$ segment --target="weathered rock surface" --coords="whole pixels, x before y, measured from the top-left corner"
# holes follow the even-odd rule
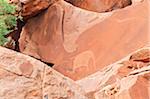
[[[10,50],[0,47],[0,99],[149,99],[150,97],[150,61],[142,61],[146,58],[150,58],[149,53],[150,55],[150,47],[145,47],[131,54],[119,61],[113,64],[106,66],[101,70],[93,74],[75,82],[59,73],[41,62],[35,59],[30,57]],[[133,59],[139,59],[138,61]]]
[[[60,0],[8,0],[8,2],[17,4],[20,8],[21,10],[21,16],[23,16],[25,18],[29,18],[34,16],[38,14],[49,7],[49,6],[58,1]]]
[[[85,94],[80,87],[73,82],[73,81],[57,72],[43,63],[37,60],[30,57],[13,51],[0,47],[0,99],[87,99],[84,94]]]
[[[77,81],[77,85],[78,83],[86,92],[88,97],[89,97],[92,99],[150,99],[150,60],[146,61],[146,62],[142,60],[145,59],[145,55],[148,58],[150,58],[150,47],[146,47],[133,53],[121,60],[115,63],[108,66],[104,69],[98,72],[87,77]],[[136,59],[140,59],[138,61],[136,60],[131,60],[130,58],[134,56],[136,56]]]
[[[149,15],[148,11],[149,1],[145,0],[142,2],[135,3],[125,8],[106,13],[98,13],[84,10],[73,6],[69,4],[64,1],[59,1],[50,6],[47,10],[41,13],[37,16],[28,20],[28,21],[23,29],[19,42],[20,42],[20,50],[24,53],[33,56],[42,60],[46,62],[55,64],[54,67],[56,70],[69,77],[75,80],[80,79],[101,69],[105,66],[114,62],[122,58],[132,52],[142,47],[147,44],[149,40],[148,35],[149,35],[148,26],[149,21],[148,20]]]
[[[74,5],[75,6],[88,10],[98,12],[106,12],[121,8],[123,8],[132,4],[132,1],[130,0],[64,0]]]
[[[51,5],[57,1],[59,0],[20,0],[22,4],[22,15],[23,17],[27,17],[31,16],[29,17],[36,15],[42,11],[43,10],[47,8]]]
[[[83,0],[83,2],[79,2],[78,0],[69,0],[74,6],[62,0],[10,0],[11,2],[22,5],[22,15],[26,18],[28,18],[27,23],[23,29],[19,42],[21,52],[28,54],[25,55],[0,47],[0,99],[150,99],[150,46],[141,48],[149,43],[149,30],[148,32],[149,16],[148,9],[150,2],[146,0],[132,0],[132,4],[130,7],[131,1],[129,0],[111,0],[113,1],[105,0]],[[55,64],[54,67],[57,71],[54,70],[43,63],[35,59],[28,56],[27,55],[30,55],[46,62]],[[98,12],[105,12],[115,10],[107,13],[95,13]],[[131,54],[139,48],[141,49]],[[91,10],[97,12],[86,11]],[[102,6],[98,6],[99,3]],[[72,78],[70,79],[65,76]],[[72,80],[77,80],[76,82]],[[124,9],[117,9],[122,8]]]

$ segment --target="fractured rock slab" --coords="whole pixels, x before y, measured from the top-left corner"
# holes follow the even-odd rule
[[[84,92],[75,82],[59,73],[54,70],[43,63],[35,59],[30,57],[13,51],[0,47],[0,99],[87,99]]]

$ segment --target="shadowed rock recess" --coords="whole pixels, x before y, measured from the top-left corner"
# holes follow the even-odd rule
[[[17,47],[20,52],[16,52],[2,47],[0,47],[0,99],[150,99],[150,42],[149,19],[149,12],[150,0],[8,0],[12,3],[14,3],[19,6],[20,12],[26,22],[19,31],[15,31],[18,33],[17,40]],[[53,68],[47,65],[47,64],[54,64]]]

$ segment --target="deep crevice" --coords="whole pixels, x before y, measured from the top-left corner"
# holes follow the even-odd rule
[[[10,48],[8,49],[12,49],[18,52],[20,51],[19,48],[19,41],[17,40],[19,40],[22,29],[25,24],[25,22],[19,19],[17,21],[17,26],[15,30],[11,32],[7,35],[4,37],[8,37],[6,38],[10,37],[13,43],[14,41],[15,45],[15,46],[11,44],[10,45],[8,41],[8,44],[4,47]]]
[[[55,66],[54,65],[53,63],[49,63],[41,60],[42,59],[39,59],[35,58],[38,60],[42,62],[51,67]]]
[[[49,63],[42,60],[33,56],[29,56],[36,59],[42,62],[51,67],[55,66],[54,65],[53,63]]]

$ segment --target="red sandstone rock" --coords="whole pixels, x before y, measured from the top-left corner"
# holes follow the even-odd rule
[[[125,61],[131,61],[130,58],[133,54],[134,55],[138,53],[142,53],[144,49],[145,50],[150,52],[150,47],[147,47],[143,48],[121,60],[113,64],[108,66],[104,69],[100,71],[85,78],[75,82],[64,76],[59,73],[41,62],[35,59],[30,57],[10,50],[0,47],[0,98],[3,99],[58,99],[149,99],[150,97],[150,64],[145,64],[148,66],[144,66],[141,68],[136,69],[138,70],[132,70],[125,74],[122,72],[124,76],[120,76],[120,72],[119,71],[121,67],[126,67],[126,65],[127,64],[121,64]],[[26,75],[26,74],[30,74],[31,75]],[[139,61],[134,61],[137,62]]]
[[[40,14],[28,20],[21,34],[20,43],[20,48],[22,52],[40,59],[46,62],[53,63],[55,69],[62,73],[61,74],[46,65],[31,57],[8,50],[0,47],[0,99],[8,98],[9,99],[81,99],[150,99],[150,54],[150,47],[146,47],[136,52],[129,55],[128,54],[140,48],[148,43],[149,39],[148,22],[148,7],[150,3],[146,1],[139,3],[135,3],[129,7],[111,12],[102,14],[88,11],[72,6],[64,1],[60,1],[49,6],[49,1],[42,0],[20,0],[23,4],[23,13],[26,18],[37,14]],[[125,5],[116,1],[112,2],[108,2],[105,0],[104,3],[108,3],[108,9],[104,7],[105,11],[113,10],[112,5],[116,4],[115,7],[124,7]],[[95,8],[89,7],[92,5],[84,5],[84,3],[78,6],[92,11]],[[75,80],[80,79],[76,83],[63,75],[63,74]],[[121,60],[119,60],[127,55],[129,56]],[[41,13],[38,13],[47,8],[49,8]],[[87,0],[88,3],[96,3]],[[117,59],[119,61],[113,64]]]
[[[58,1],[59,0],[20,0],[20,2],[22,5],[22,11],[21,15],[26,18],[31,17],[36,15],[42,11],[47,8],[54,3]]]
[[[130,60],[138,61],[149,62],[150,62],[150,54],[149,50],[143,50],[139,52],[134,54],[130,57]]]
[[[142,47],[148,43],[148,20],[149,14],[147,13],[149,4],[147,0],[134,4],[123,9],[116,10],[112,12],[104,13],[97,13],[89,11],[84,10],[73,6],[63,1],[59,1],[51,6],[45,11],[37,16],[28,20],[28,21],[23,29],[19,42],[20,42],[20,50],[24,53],[33,56],[42,60],[46,62],[55,64],[54,67],[56,70],[69,77],[75,80],[80,79],[99,70],[103,68],[107,65],[112,63],[118,60],[132,52]]]
[[[123,8],[127,6],[131,5],[132,1],[130,0],[64,0],[78,7],[92,11],[100,12],[104,12],[111,11],[116,9]]]
[[[13,51],[0,47],[0,99],[87,99],[84,92],[75,82],[68,78],[62,75],[54,70],[43,63],[35,59],[30,57]]]
[[[142,49],[137,51],[138,52],[133,53],[125,58],[115,63],[108,66],[104,69],[96,73],[89,76],[78,81],[76,82],[86,91],[87,95],[88,96],[93,97],[95,97],[91,99],[149,99],[150,97],[150,64],[143,64],[144,66],[140,68],[134,69],[130,69],[126,67],[128,65],[126,64],[119,64],[122,63],[124,61],[131,61],[129,60],[131,56],[136,54],[138,53],[142,53],[144,49],[145,50],[149,52],[148,55],[150,52],[150,47],[146,47]],[[135,64],[130,64],[131,66]],[[137,62],[139,61],[134,61]]]

